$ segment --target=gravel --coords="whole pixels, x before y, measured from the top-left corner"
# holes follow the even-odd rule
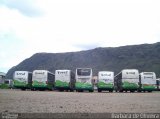
[[[96,92],[92,93],[86,92],[67,92],[45,91],[32,91],[10,90],[6,90],[0,89],[0,112],[9,111],[7,112],[24,113],[159,113],[160,111],[160,92],[144,93],[112,93],[104,92],[100,93]]]

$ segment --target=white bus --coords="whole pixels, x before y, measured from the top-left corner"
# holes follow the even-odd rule
[[[76,80],[75,87],[76,91],[81,92],[84,90],[88,90],[89,92],[93,92],[94,90],[94,88],[92,80],[92,69],[90,68],[77,68],[76,71]]]
[[[36,89],[41,90],[49,89],[47,90],[53,90],[55,82],[55,75],[52,73],[46,70],[35,70],[33,71],[32,82],[32,90],[38,90]]]
[[[15,71],[13,77],[13,87],[16,88],[24,90],[26,89],[30,89],[32,85],[32,73],[28,71]]]
[[[75,87],[75,74],[70,70],[56,70],[55,73],[55,88],[61,91],[67,90],[68,92],[68,90],[73,91]]]
[[[124,91],[128,91],[133,92],[138,90],[139,88],[139,71],[136,69],[125,69],[123,70],[114,77],[114,81],[115,91],[123,92]]]
[[[140,79],[139,77],[140,86],[139,91],[144,91],[145,92],[146,91],[151,92],[157,89],[156,80],[156,74],[153,72],[144,72],[140,73]]]
[[[98,92],[101,92],[102,90],[106,90],[110,92],[113,92],[114,88],[114,72],[108,71],[99,71],[98,74],[98,81],[97,86]]]

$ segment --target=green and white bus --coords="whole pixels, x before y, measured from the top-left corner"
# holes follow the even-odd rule
[[[32,90],[47,90],[45,89],[49,90],[53,90],[55,82],[55,75],[52,73],[46,70],[35,70],[33,71],[32,82]]]
[[[22,89],[20,90],[30,89],[32,86],[32,73],[28,71],[15,71],[13,77],[13,88]]]
[[[75,87],[76,91],[81,92],[85,90],[89,90],[87,91],[92,92],[94,91],[94,88],[92,80],[92,69],[90,68],[77,68],[76,71],[76,80]]]
[[[98,92],[101,92],[102,90],[106,90],[110,92],[113,92],[114,88],[114,72],[108,71],[99,71],[98,74],[98,81],[97,86]]]
[[[156,74],[153,72],[144,72],[140,73],[140,75],[139,79],[140,85],[139,92],[144,91],[145,92],[146,91],[151,92],[157,90],[156,78]]]
[[[75,87],[75,74],[70,70],[56,70],[55,73],[55,88],[58,90],[62,91],[66,90],[69,91],[67,90],[73,91]]]
[[[125,69],[123,70],[114,77],[114,84],[116,93],[118,90],[119,92],[128,91],[133,92],[138,90],[139,88],[139,71],[136,69]]]

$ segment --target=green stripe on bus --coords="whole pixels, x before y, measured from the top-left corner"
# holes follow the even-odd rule
[[[100,88],[113,88],[113,86],[114,88],[113,83],[110,83],[98,82],[97,87]]]
[[[122,83],[124,84],[121,86],[125,89],[138,89],[139,87],[139,85],[135,83],[131,83],[126,81]]]
[[[76,82],[75,85],[76,89],[93,89],[92,84],[86,83]]]
[[[69,87],[69,83],[67,82],[63,82],[59,80],[56,80],[55,85],[55,87],[65,87],[65,88]]]
[[[20,81],[16,80],[12,81],[14,82],[14,86],[21,86],[26,87],[27,85],[27,83],[25,82]]]

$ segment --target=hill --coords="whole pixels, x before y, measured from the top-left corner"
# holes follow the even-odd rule
[[[19,70],[24,70],[31,71],[31,72],[36,69],[45,69],[50,71],[53,72],[57,69],[70,69],[74,72],[76,68],[81,67],[89,67],[93,68],[93,71],[94,75],[97,75],[97,72],[101,70],[106,70],[113,71],[116,73],[115,74],[126,68],[134,68],[139,69],[140,73],[142,71],[152,71],[156,72],[158,78],[159,76],[160,78],[160,42],[157,43],[153,44],[148,44],[136,45],[119,47],[111,48],[96,48],[91,50],[75,52],[61,53],[37,53],[30,57],[30,58],[26,59],[16,66],[12,67],[6,74],[6,78],[12,78],[13,74],[14,71]]]

